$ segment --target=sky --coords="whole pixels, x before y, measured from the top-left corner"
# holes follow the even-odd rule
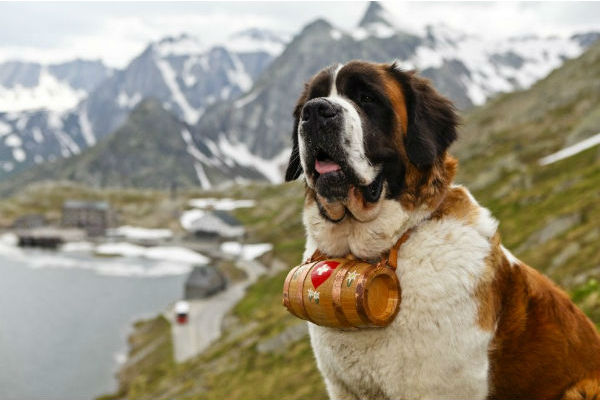
[[[152,41],[183,33],[191,34],[207,45],[223,42],[233,33],[251,27],[261,27],[292,35],[298,32],[304,25],[321,16],[343,30],[350,30],[358,23],[368,4],[364,2],[206,2],[199,3],[183,2],[81,3],[37,2],[0,3],[0,61],[15,59],[48,63],[64,61],[76,58],[101,59],[108,65],[119,68],[123,67]],[[574,33],[600,29],[600,2],[529,2],[525,3],[507,2],[382,2],[392,15],[397,26],[411,32],[421,32],[427,24],[440,23],[475,34],[486,36],[512,36],[529,34],[566,36]]]

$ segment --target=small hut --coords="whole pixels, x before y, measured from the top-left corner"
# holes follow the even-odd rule
[[[203,239],[211,239],[215,240],[222,239],[239,239],[243,238],[245,231],[243,225],[234,217],[225,211],[217,210],[212,211],[208,211],[191,223],[188,230],[193,233],[196,238]]]
[[[223,290],[226,288],[226,280],[222,273],[214,267],[206,266],[196,266],[192,271],[188,277],[185,284],[185,298],[186,300],[206,298]]]
[[[110,207],[107,202],[99,202],[77,201],[70,200],[63,203],[62,218],[62,226],[64,227],[84,229],[88,235],[93,236],[103,235],[110,224],[112,219],[112,215]]]
[[[13,229],[31,229],[43,227],[48,225],[48,222],[45,217],[41,214],[27,214],[22,216],[21,216],[14,220],[13,225]]]

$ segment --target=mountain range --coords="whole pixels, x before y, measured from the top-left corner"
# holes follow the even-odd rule
[[[364,59],[381,62],[397,61],[406,69],[415,68],[463,110],[480,105],[497,94],[527,88],[568,59],[578,56],[600,36],[598,32],[581,33],[567,38],[524,36],[492,40],[465,33],[445,25],[428,25],[423,32],[403,31],[401,24],[377,2],[371,2],[357,26],[348,32],[321,18],[309,23],[289,41],[288,36],[259,29],[251,29],[232,36],[223,45],[207,47],[189,35],[167,38],[151,44],[122,70],[111,70],[98,62],[82,65],[78,73],[53,75],[69,94],[70,100],[42,105],[32,101],[30,108],[4,108],[6,87],[22,89],[27,84],[35,90],[47,84],[49,73],[60,68],[11,63],[0,64],[0,178],[24,181],[17,173],[30,166],[82,154],[70,162],[97,157],[106,157],[106,152],[94,148],[108,141],[125,145],[136,142],[115,136],[131,135],[133,121],[139,121],[140,113],[149,117],[148,107],[163,115],[170,114],[175,122],[159,134],[177,136],[184,147],[187,157],[179,157],[156,145],[144,149],[155,153],[139,155],[143,158],[172,158],[174,163],[181,162],[181,177],[171,176],[183,185],[198,185],[207,188],[247,179],[266,179],[275,183],[281,179],[280,167],[286,161],[291,132],[291,111],[304,82],[324,66],[353,59]],[[164,185],[163,181],[137,180],[135,170],[121,170],[116,178],[101,177],[103,170],[80,172],[92,165],[106,165],[101,159],[94,163],[72,166],[80,173],[66,177],[97,185],[134,186]],[[47,166],[43,165],[26,172],[32,181],[44,179]],[[124,151],[134,162],[142,149],[138,147],[126,147]],[[147,140],[156,140],[160,135],[149,135]],[[155,99],[149,103],[141,103],[147,99]]]

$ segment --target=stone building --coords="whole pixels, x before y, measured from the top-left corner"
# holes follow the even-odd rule
[[[98,202],[78,201],[70,200],[63,203],[62,218],[62,227],[77,228],[85,230],[89,236],[95,236],[104,235],[106,229],[112,225],[113,215],[110,206],[107,202]]]
[[[205,298],[225,289],[227,283],[225,278],[219,270],[213,267],[203,265],[194,267],[194,268],[188,277],[185,283],[185,294],[184,296],[186,300]]]

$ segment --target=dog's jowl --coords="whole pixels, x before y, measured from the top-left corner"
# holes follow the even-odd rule
[[[496,220],[472,197],[466,188],[452,184],[458,162],[446,150],[457,137],[457,116],[451,103],[434,90],[429,82],[394,65],[352,62],[323,69],[308,82],[294,111],[293,149],[285,179],[304,178],[306,187],[303,221],[307,232],[305,259],[318,250],[331,258],[351,256],[374,263],[410,230],[410,234],[398,251],[396,272],[401,288],[401,308],[392,323],[382,328],[343,330],[308,323],[312,346],[331,399],[523,399],[594,398],[600,395],[600,339],[593,324],[554,283],[510,254],[500,243]]]

